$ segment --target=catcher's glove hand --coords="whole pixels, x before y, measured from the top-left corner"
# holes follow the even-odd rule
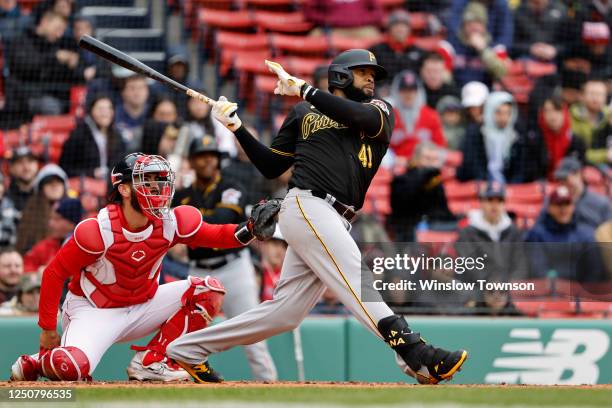
[[[276,217],[281,208],[282,199],[270,199],[257,204],[252,208],[251,215],[247,221],[239,225],[236,231],[235,235],[238,241],[246,245],[250,243],[253,239],[264,240],[270,239],[273,235],[276,227]]]

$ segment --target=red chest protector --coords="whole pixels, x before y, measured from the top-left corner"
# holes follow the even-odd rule
[[[152,298],[157,291],[159,274],[163,258],[172,244],[176,228],[176,222],[174,218],[170,220],[155,220],[144,230],[136,233],[129,231],[122,226],[120,208],[116,205],[109,205],[99,212],[97,219],[105,249],[103,255],[93,264],[86,267],[81,274],[80,285],[84,294],[96,307],[103,308],[123,307],[142,303]]]

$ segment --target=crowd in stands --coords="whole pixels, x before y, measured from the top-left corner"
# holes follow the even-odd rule
[[[333,0],[270,2],[261,9],[247,0],[182,1],[167,6],[167,11],[182,16],[185,41],[197,46],[167,46],[164,74],[205,94],[233,85],[246,122],[267,142],[294,101],[270,95],[275,82],[262,64],[264,58],[276,58],[290,71],[326,91],[326,65],[337,52],[350,48],[369,48],[390,76],[376,84],[378,95],[393,104],[395,124],[388,152],[374,180],[352,234],[361,242],[442,242],[446,252],[480,251],[497,242],[510,245],[495,260],[498,269],[508,268],[494,279],[533,279],[605,284],[612,281],[612,227],[612,43],[610,39],[612,0],[361,0],[349,1]],[[285,194],[290,171],[274,181],[265,180],[249,161],[230,131],[212,119],[210,106],[98,58],[76,46],[79,37],[99,30],[95,17],[82,13],[79,0],[41,0],[31,9],[18,0],[0,1],[0,30],[3,68],[0,119],[3,165],[0,174],[0,296],[0,313],[33,311],[39,285],[37,276],[77,223],[104,205],[110,168],[124,154],[136,151],[165,156],[177,172],[177,188],[188,187],[194,179],[186,156],[192,139],[212,135],[222,151],[222,175],[244,184],[248,203]],[[260,260],[261,300],[269,299],[278,276],[286,243],[278,238],[256,247]],[[460,300],[473,313],[518,314],[508,292],[490,293]],[[322,313],[344,312],[330,292],[316,310]],[[414,299],[394,299],[396,304],[418,306]],[[175,278],[184,277],[184,267],[176,269]],[[567,250],[581,259],[568,259]]]

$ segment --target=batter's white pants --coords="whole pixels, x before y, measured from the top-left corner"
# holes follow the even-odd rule
[[[279,280],[272,300],[264,302],[255,308],[217,325],[183,335],[168,344],[167,353],[169,357],[191,364],[196,364],[206,360],[210,354],[226,350],[234,346],[251,344],[297,327],[319,299],[326,287],[330,288],[340,300],[365,327],[380,338],[376,322],[394,313],[380,298],[369,293],[369,299],[377,301],[361,302],[361,253],[348,231],[349,223],[337,213],[329,203],[312,195],[309,191],[294,188],[289,191],[282,205],[279,217],[279,225],[283,236],[289,244]],[[395,359],[406,373],[407,367],[400,358]]]
[[[190,275],[204,277],[208,275],[218,279],[224,285],[226,292],[222,308],[224,315],[229,319],[255,308],[259,304],[258,287],[249,251],[245,249],[239,253],[239,258],[232,260],[222,267],[215,269],[203,269],[195,267],[190,269]],[[253,378],[257,380],[268,381],[277,381],[277,371],[273,360],[269,352],[266,341],[256,343],[244,346],[244,350],[252,372]]]
[[[190,285],[189,279],[160,285],[154,297],[145,303],[121,308],[97,308],[92,305],[87,298],[68,293],[63,305],[62,320],[62,334],[61,346],[74,346],[83,351],[89,360],[91,375],[105,353],[114,343],[133,341],[156,332],[165,321],[181,308],[181,297]]]

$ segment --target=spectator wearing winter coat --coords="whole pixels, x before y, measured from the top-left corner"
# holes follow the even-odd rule
[[[465,137],[465,130],[466,126],[462,117],[462,106],[459,99],[454,96],[446,96],[441,98],[436,107],[439,116],[443,127],[443,132],[448,145],[448,148],[452,150],[460,150],[463,144],[463,141]]]
[[[394,78],[391,89],[390,101],[395,111],[395,125],[390,143],[391,147],[396,155],[406,159],[410,159],[416,145],[427,140],[441,147],[446,147],[442,125],[437,112],[426,104],[426,96],[422,85],[413,71],[403,71]]]
[[[71,236],[76,226],[81,220],[83,216],[83,210],[79,199],[71,198],[64,198],[54,204],[48,223],[48,236],[36,243],[24,256],[24,269],[26,273],[31,272],[37,272],[47,265],[53,258],[67,238]]]
[[[560,40],[559,32],[562,27],[565,20],[566,10],[564,6],[559,2],[555,0],[527,0],[521,4],[514,14],[514,38],[510,53],[513,58],[530,58],[542,61],[554,61],[563,44]]]
[[[480,208],[468,211],[468,226],[462,229],[459,234],[458,243],[455,247],[460,256],[469,257],[477,257],[487,254],[487,266],[480,276],[468,276],[469,280],[485,279],[506,282],[512,279],[521,279],[527,276],[527,264],[522,247],[523,235],[513,223],[506,210],[505,203],[505,185],[494,181],[490,181],[480,186],[479,195]]]
[[[13,203],[20,215],[28,199],[32,196],[34,187],[33,182],[38,172],[40,163],[29,147],[25,146],[20,146],[11,152],[9,163],[9,169],[10,183],[6,195]]]
[[[586,157],[588,162],[595,163],[604,163],[606,160],[606,149],[595,147],[595,134],[606,127],[610,114],[606,105],[608,95],[606,83],[602,80],[596,79],[591,79],[584,83],[581,101],[574,104],[570,107],[571,122],[572,130],[576,135],[582,139],[587,149]]]
[[[536,278],[543,278],[553,274],[559,278],[582,282],[598,282],[605,276],[598,248],[594,244],[594,229],[588,225],[577,223],[575,215],[575,205],[569,190],[566,186],[560,185],[549,195],[545,214],[537,220],[532,229],[528,232],[525,240],[528,244],[531,268],[529,277]]]
[[[612,219],[612,206],[609,199],[602,195],[595,193],[586,186],[582,177],[582,166],[580,162],[572,157],[567,157],[561,161],[554,174],[555,180],[568,189],[575,205],[575,217],[577,223],[586,225],[594,229],[608,220]]]
[[[485,103],[489,95],[489,88],[481,82],[473,81],[464,85],[461,90],[461,104],[465,109],[466,125],[471,124],[482,125],[485,116],[483,116]]]
[[[489,17],[485,23],[486,31],[490,33],[492,46],[501,46],[507,50],[511,48],[513,39],[514,26],[513,15],[508,6],[508,0],[452,0],[452,3],[449,15],[449,20],[447,25],[449,33],[451,37],[460,30],[462,23],[462,17],[468,8],[474,3],[480,3],[479,5],[485,4],[484,10]]]
[[[126,154],[126,146],[114,123],[114,107],[110,98],[106,96],[98,96],[92,100],[87,110],[87,114],[83,120],[79,122],[64,144],[59,164],[66,172],[69,177],[88,176],[86,177],[106,178],[110,169],[117,162]]]
[[[455,35],[450,37],[450,42],[456,51],[453,66],[454,70],[453,74],[458,85],[462,86],[471,81],[478,81],[490,86],[493,81],[504,76],[507,70],[505,62],[507,58],[505,47],[501,46],[495,46],[490,34],[487,30],[488,17],[486,8],[479,2],[471,2],[465,8],[462,15],[462,22]]]
[[[405,10],[399,9],[389,15],[386,26],[386,32],[383,41],[371,47],[370,51],[375,55],[377,62],[387,70],[388,74],[387,78],[393,79],[397,74],[403,70],[411,70],[416,72],[420,66],[424,51],[415,45],[415,38],[411,35],[410,20],[409,14]],[[377,82],[376,86],[379,93],[384,87],[388,87],[390,80],[386,79]]]
[[[0,172],[0,249],[14,245],[16,240],[16,228],[17,226],[19,213],[15,207],[11,199],[5,195],[4,180],[4,175]]]
[[[66,173],[58,165],[50,163],[44,166],[39,172],[34,181],[34,194],[29,198],[23,211],[21,220],[18,227],[16,248],[22,254],[26,253],[33,245],[47,236],[49,219],[53,205],[67,195],[68,187],[67,183],[68,179]]]
[[[545,100],[538,116],[539,136],[543,139],[547,152],[547,179],[553,179],[553,173],[563,158],[569,156],[577,158],[580,162],[584,163],[585,159],[585,146],[582,140],[574,135],[571,129],[569,110],[562,100],[559,96],[552,96]]]
[[[416,147],[409,167],[405,173],[394,177],[391,184],[391,206],[392,212],[389,218],[389,222],[395,233],[395,241],[402,242],[414,241],[415,235],[415,228],[420,221],[426,220],[432,230],[436,227],[436,223],[444,224],[453,223],[455,219],[454,215],[449,210],[440,172],[443,162],[441,149],[430,141],[420,142]]]
[[[517,109],[513,96],[506,92],[493,92],[488,96],[484,109],[484,124],[480,127],[474,124],[468,126],[462,150],[463,154],[463,162],[457,170],[457,178],[462,181],[475,180],[495,180],[501,183],[521,183],[533,181],[544,177],[546,169],[545,150],[542,140],[528,133],[519,133],[515,128],[517,117]]]
[[[428,106],[435,109],[438,102],[445,96],[459,96],[459,90],[452,81],[452,77],[447,77],[447,72],[444,58],[437,52],[428,53],[424,58],[420,70],[420,75],[426,94]]]

